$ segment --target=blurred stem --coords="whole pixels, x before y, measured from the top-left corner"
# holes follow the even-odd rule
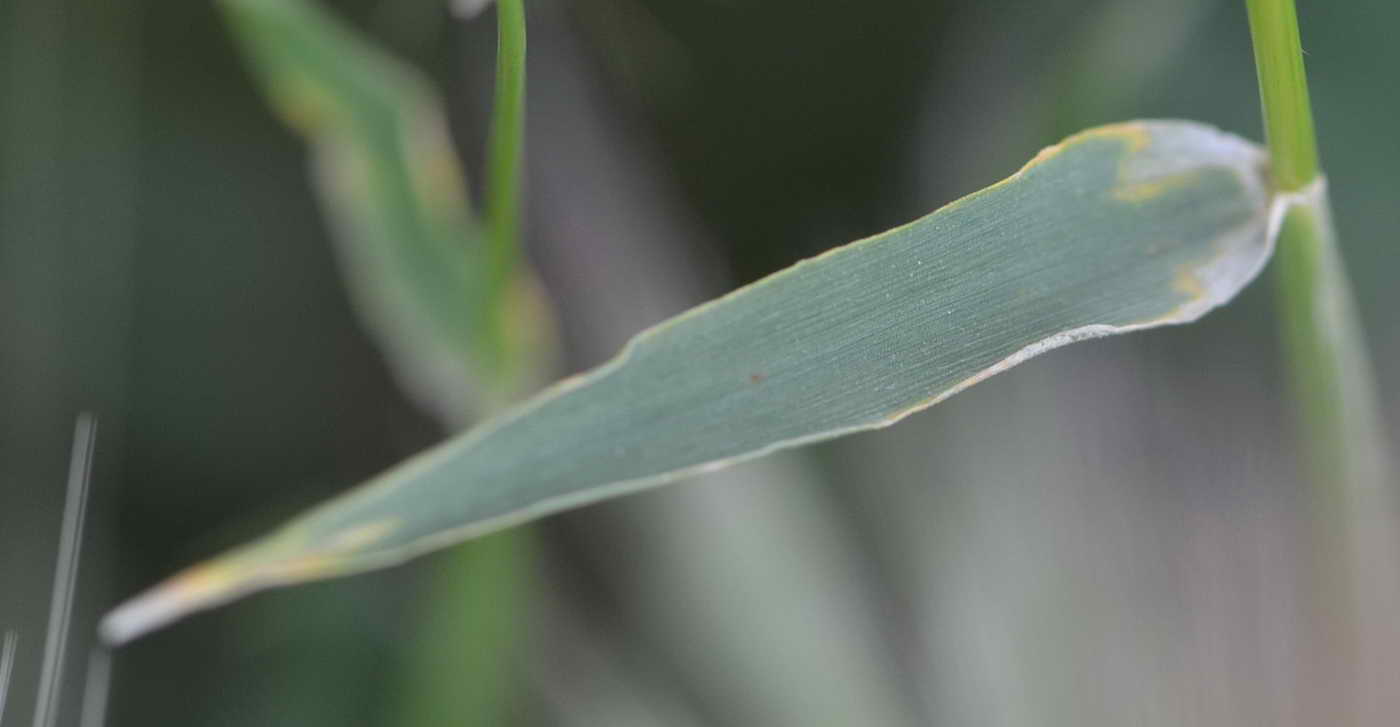
[[[1279,235],[1276,268],[1277,299],[1283,344],[1290,364],[1293,395],[1298,406],[1308,471],[1321,496],[1327,499],[1354,498],[1366,491],[1387,487],[1389,465],[1371,369],[1334,232],[1324,187],[1288,212]]]
[[[536,370],[529,359],[544,352],[526,345],[549,334],[522,330],[542,321],[530,315],[534,297],[513,286],[521,276],[517,229],[524,86],[524,19],[521,0],[501,1],[498,80],[488,149],[487,235],[477,235],[466,196],[446,174],[458,172],[446,137],[431,139],[431,132],[446,131],[436,93],[409,65],[376,46],[316,0],[223,0],[229,23],[270,99],[291,127],[303,134],[322,162],[317,169],[353,177],[353,195],[329,183],[331,174],[317,175],[334,229],[349,240],[358,235],[384,236],[383,244],[412,247],[404,259],[377,253],[356,264],[395,282],[372,287],[371,296],[407,295],[405,310],[458,307],[442,315],[451,325],[426,324],[405,349],[425,361],[435,361],[428,336],[441,336],[448,352],[468,351],[479,360],[456,371],[480,390],[477,396],[457,398],[440,392],[438,413],[448,426],[488,416],[520,393],[519,384]],[[420,604],[425,619],[403,651],[402,701],[390,704],[390,719],[379,721],[406,725],[502,724],[514,696],[515,662],[524,631],[521,614],[531,573],[528,531],[515,531],[461,546],[440,563]],[[486,261],[460,277],[450,272],[459,262],[475,264]],[[441,278],[419,274],[424,268],[445,266],[450,271]],[[459,318],[491,329],[462,332]],[[437,364],[405,369],[413,377]]]
[[[511,723],[511,699],[519,672],[514,661],[522,637],[522,614],[530,577],[533,551],[527,530],[519,528],[490,535],[455,549],[440,561],[416,628],[418,639],[411,662],[406,665],[397,724],[407,726],[432,725],[502,725]]]
[[[524,138],[526,23],[522,0],[497,0],[498,40],[496,82],[487,150],[486,217],[489,234],[489,281],[497,290],[510,284],[519,254],[521,173]],[[494,300],[501,296],[490,296]]]
[[[1277,243],[1276,289],[1282,341],[1290,368],[1292,393],[1298,410],[1301,442],[1312,493],[1320,583],[1316,583],[1319,661],[1308,681],[1321,686],[1321,708],[1332,724],[1375,724],[1373,716],[1389,709],[1395,650],[1393,612],[1400,604],[1400,571],[1394,566],[1400,547],[1395,519],[1390,456],[1364,340],[1333,227],[1325,179],[1321,177],[1294,0],[1247,0],[1274,185],[1289,203]]]
[[[400,725],[465,724],[508,724],[515,671],[513,663],[523,632],[522,612],[528,586],[532,553],[529,529],[517,528],[457,547],[440,566],[424,604],[426,610],[408,672]],[[485,216],[487,227],[486,296],[496,310],[488,312],[490,325],[508,325],[505,307],[513,300],[507,293],[517,277],[520,254],[520,194],[524,136],[526,22],[522,0],[497,0],[498,38],[496,80],[487,147]],[[503,364],[493,385],[503,396],[488,398],[503,407],[517,388],[510,378],[511,352],[504,347],[495,354]],[[496,340],[504,341],[509,337],[503,332]],[[495,412],[472,412],[483,417]]]
[[[1400,647],[1393,617],[1400,604],[1400,568],[1396,567],[1400,538],[1396,525],[1392,469],[1369,361],[1330,218],[1325,186],[1319,185],[1287,213],[1280,233],[1275,268],[1282,343],[1291,372],[1291,391],[1298,413],[1298,431],[1309,486],[1314,573],[1308,598],[1313,620],[1308,693],[1305,708],[1332,725],[1386,724],[1377,714],[1393,713],[1393,676]]]
[[[1325,183],[1319,172],[1315,136],[1296,14],[1292,0],[1247,0],[1274,183],[1279,192],[1296,194],[1286,215],[1278,241],[1277,290],[1283,341],[1291,367],[1293,393],[1300,411],[1307,465],[1315,483],[1323,492],[1354,497],[1358,492],[1385,486],[1388,465],[1369,361],[1332,225]]]

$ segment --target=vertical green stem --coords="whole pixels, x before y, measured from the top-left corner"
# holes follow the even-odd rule
[[[463,544],[443,557],[423,602],[417,640],[406,665],[397,725],[464,724],[509,724],[518,671],[516,657],[524,636],[523,606],[529,590],[533,552],[530,528],[521,527]],[[519,174],[523,136],[523,15],[518,26],[508,25],[506,4],[520,6],[517,0],[502,4],[497,88],[488,153],[487,243],[489,271],[485,283],[492,287],[485,299],[490,302],[488,325],[509,326],[507,289],[517,274],[518,256]],[[518,391],[509,371],[515,363],[506,331],[498,331],[496,379],[481,382],[495,389],[484,399],[493,403],[487,411],[469,412],[484,417],[508,403]]]
[[[1275,263],[1280,332],[1290,370],[1302,454],[1309,484],[1314,574],[1307,602],[1313,615],[1306,674],[1308,721],[1339,725],[1386,724],[1395,712],[1393,677],[1400,665],[1400,635],[1394,627],[1394,614],[1400,610],[1400,534],[1397,530],[1392,468],[1363,339],[1329,216],[1325,187],[1320,186],[1289,211],[1281,229]]]
[[[489,234],[490,283],[500,288],[510,284],[519,252],[521,175],[524,139],[526,24],[523,0],[497,0],[498,38],[496,83],[487,153],[486,216]]]
[[[1312,670],[1304,679],[1316,693],[1311,717],[1333,724],[1378,724],[1393,718],[1393,675],[1397,667],[1394,613],[1400,606],[1400,532],[1395,521],[1392,466],[1363,337],[1334,232],[1324,179],[1321,175],[1294,0],[1247,0],[1274,184],[1278,193],[1292,195],[1280,232],[1275,269],[1281,337],[1289,365],[1305,465],[1311,484],[1318,573],[1312,602],[1317,617]]]
[[[428,725],[501,725],[510,723],[520,670],[517,657],[524,639],[524,611],[528,596],[534,551],[529,529],[517,528],[467,543],[438,559],[436,570],[419,610],[415,636],[404,671],[394,724],[409,727]]]
[[[1336,240],[1325,195],[1319,194],[1295,205],[1287,214],[1279,235],[1276,263],[1277,306],[1280,316],[1281,336],[1291,371],[1292,391],[1298,407],[1307,468],[1320,493],[1330,499],[1362,497],[1363,491],[1389,488],[1389,464],[1370,363]]]
[[[461,546],[443,559],[426,600],[420,638],[409,665],[399,724],[503,724],[509,722],[516,654],[523,632],[522,604],[527,595],[532,551],[529,530],[520,528]],[[487,272],[485,276],[488,326],[511,326],[509,312],[502,309],[516,299],[508,294],[517,277],[520,254],[521,177],[524,137],[526,25],[523,0],[497,0],[498,39],[496,81],[487,148],[485,216],[487,228]],[[517,392],[511,369],[516,365],[508,331],[499,331],[497,378],[484,384],[498,389],[499,395],[488,398],[503,405]]]
[[[1313,121],[1295,8],[1292,0],[1247,0],[1267,139],[1273,164],[1274,183],[1284,192],[1297,191],[1317,177],[1319,170]]]
[[[1274,182],[1278,192],[1297,194],[1281,227],[1278,256],[1278,301],[1284,342],[1292,371],[1293,387],[1302,421],[1308,467],[1318,488],[1335,496],[1356,498],[1360,492],[1388,486],[1389,467],[1368,357],[1330,219],[1330,207],[1318,168],[1318,157],[1294,0],[1247,0]]]

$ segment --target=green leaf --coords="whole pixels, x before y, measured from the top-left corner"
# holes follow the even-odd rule
[[[527,274],[502,262],[472,212],[444,113],[432,86],[410,67],[385,54],[329,12],[306,0],[223,0],[229,23],[279,115],[308,140],[315,186],[332,227],[350,292],[360,315],[388,355],[402,386],[424,406],[448,421],[464,425],[466,412],[490,411],[533,387],[549,359],[545,350],[551,337],[546,310]]]
[[[1014,176],[911,223],[807,260],[641,333],[613,360],[592,372],[563,381],[509,412],[404,463],[288,524],[268,537],[178,575],[111,613],[103,623],[106,638],[121,642],[182,615],[259,589],[390,565],[423,552],[563,510],[785,448],[888,425],[1044,351],[1075,341],[1196,319],[1234,296],[1268,261],[1279,216],[1264,179],[1262,149],[1241,139],[1189,121],[1144,121],[1093,129],[1045,150]]]
[[[228,19],[273,104],[311,146],[314,178],[360,317],[388,355],[402,386],[448,425],[458,429],[534,388],[548,362],[546,343],[552,339],[544,304],[534,293],[516,241],[524,102],[525,22],[521,0],[501,2],[497,92],[490,137],[487,222],[479,225],[472,212],[437,93],[419,74],[311,0],[223,0]],[[426,597],[420,626],[407,642],[395,717],[404,725],[438,722],[496,724],[504,719],[513,691],[510,664],[523,636],[523,613],[514,605],[527,593],[530,551],[524,531],[478,541],[440,562]]]

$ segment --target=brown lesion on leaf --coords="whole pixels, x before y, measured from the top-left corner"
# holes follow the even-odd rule
[[[762,383],[767,379],[767,375],[762,373],[752,373],[749,377],[750,383],[756,385]]]

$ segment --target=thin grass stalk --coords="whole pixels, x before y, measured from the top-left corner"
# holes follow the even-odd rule
[[[107,706],[110,695],[111,673],[111,652],[100,645],[90,651],[84,685],[80,716],[78,727],[103,727],[106,723]]]
[[[1295,8],[1292,0],[1247,0],[1274,184],[1291,202],[1281,225],[1276,264],[1277,299],[1283,344],[1290,369],[1292,393],[1298,410],[1305,466],[1316,490],[1324,501],[1337,502],[1377,496],[1391,487],[1391,467],[1373,374],[1332,222],[1325,177],[1321,176]]]
[[[1325,178],[1321,173],[1294,0],[1247,0],[1274,185],[1289,203],[1279,233],[1275,279],[1281,339],[1289,369],[1291,393],[1296,409],[1303,462],[1310,486],[1319,574],[1312,604],[1320,618],[1313,689],[1319,691],[1309,708],[1323,713],[1306,715],[1304,720],[1357,725],[1378,724],[1397,707],[1390,678],[1400,667],[1393,613],[1400,604],[1400,576],[1395,566],[1400,550],[1397,534],[1393,471],[1372,370],[1334,230]]]
[[[56,723],[62,689],[68,640],[72,618],[74,595],[79,565],[96,433],[96,420],[90,413],[81,413],[76,420],[57,560],[34,720],[33,727],[51,727]]]
[[[10,681],[13,671],[18,640],[18,634],[13,631],[5,631],[3,641],[0,645],[0,723],[3,723]]]
[[[532,549],[528,531],[519,529],[465,545],[449,556],[436,573],[427,601],[421,633],[427,638],[414,652],[408,671],[410,680],[400,717],[406,726],[446,718],[493,724],[506,721],[514,669],[510,662],[523,628],[521,615]],[[526,24],[522,0],[499,0],[497,4],[498,39],[495,89],[487,146],[485,217],[488,273],[483,279],[490,288],[483,297],[492,306],[509,304],[508,289],[519,275],[521,195],[524,135]],[[503,380],[485,384],[498,385],[502,394],[511,394],[512,382]],[[504,317],[496,313],[483,318],[498,326]],[[509,351],[496,351],[498,361],[507,358]],[[487,400],[510,403],[499,395]],[[482,416],[495,412],[465,412]]]
[[[1247,0],[1247,4],[1268,146],[1273,164],[1274,181],[1281,191],[1297,192],[1320,175],[1313,120],[1296,13],[1292,0]]]
[[[488,140],[485,212],[488,229],[489,258],[491,269],[488,279],[498,292],[512,282],[520,252],[520,194],[524,139],[526,24],[523,0],[498,0],[497,5],[498,39],[495,89]],[[487,300],[501,300],[501,295],[491,295]]]
[[[1387,482],[1389,466],[1371,367],[1336,240],[1324,178],[1320,174],[1310,102],[1293,0],[1247,0],[1273,181],[1278,191],[1290,196],[1292,203],[1282,224],[1278,250],[1277,291],[1284,343],[1292,371],[1292,387],[1301,414],[1308,470],[1320,487],[1375,487]]]

